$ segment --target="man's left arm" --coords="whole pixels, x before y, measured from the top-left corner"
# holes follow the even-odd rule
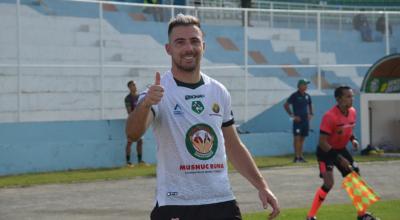
[[[280,211],[277,199],[273,193],[270,189],[267,182],[261,174],[256,165],[250,153],[245,146],[241,141],[233,124],[229,126],[222,128],[225,141],[226,151],[229,160],[238,172],[242,175],[257,189],[259,193],[259,197],[262,203],[264,208],[267,208],[268,204],[271,205],[272,209],[273,209],[269,216],[269,219],[272,219],[279,215]]]
[[[353,135],[355,134],[351,135],[350,140],[351,143],[353,148],[351,148],[355,151],[357,151],[359,148],[359,144],[358,139]]]
[[[312,118],[314,114],[313,109],[311,97],[309,94],[308,110],[308,120],[310,121]]]

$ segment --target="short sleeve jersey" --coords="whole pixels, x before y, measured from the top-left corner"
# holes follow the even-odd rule
[[[293,112],[295,116],[298,116],[302,118],[307,118],[308,114],[308,106],[312,104],[311,96],[308,93],[302,94],[298,91],[296,91],[288,98],[287,102],[292,105],[293,109]]]
[[[132,111],[134,110],[137,104],[137,103],[139,96],[140,95],[132,95],[130,92],[125,98],[125,106],[126,108],[130,107]]]
[[[222,202],[234,199],[227,173],[227,159],[225,151],[225,145],[222,130],[222,126],[229,126],[233,124],[233,119],[230,94],[222,84],[202,73],[201,74],[204,84],[194,89],[178,85],[171,72],[167,71],[161,78],[160,82],[164,89],[164,95],[159,104],[151,106],[155,117],[153,123],[153,131],[157,144],[157,185],[156,200],[160,206],[171,205],[196,205]],[[140,100],[145,96],[141,93]]]
[[[344,149],[349,141],[351,136],[353,135],[353,129],[356,123],[356,110],[352,107],[350,108],[347,116],[344,115],[337,106],[335,106],[324,114],[320,127],[320,132],[329,135],[328,142],[333,149]]]

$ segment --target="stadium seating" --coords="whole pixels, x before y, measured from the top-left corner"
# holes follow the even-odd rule
[[[0,36],[0,62],[5,63],[15,63],[19,55],[23,64],[67,65],[54,71],[56,68],[37,67],[21,68],[22,82],[31,82],[22,87],[30,94],[22,96],[28,100],[24,113],[27,120],[34,116],[39,119],[56,120],[60,114],[68,115],[69,119],[92,119],[100,115],[99,108],[103,105],[105,118],[120,118],[126,115],[121,99],[126,93],[125,83],[131,78],[137,81],[140,90],[153,81],[153,71],[165,71],[171,63],[164,50],[164,45],[167,41],[166,28],[166,22],[155,22],[149,14],[143,13],[141,8],[107,4],[103,5],[102,36],[100,43],[99,10],[98,4],[61,1],[46,1],[46,5],[34,4],[30,1],[22,1],[21,14],[21,37],[20,54],[17,53],[17,39],[15,21],[15,5],[15,1],[6,1],[0,5],[1,19],[0,28],[4,30]],[[232,94],[234,108],[239,122],[253,117],[281,101],[296,89],[297,81],[302,78],[309,78],[312,82],[309,87],[311,94],[326,94],[338,84],[348,84],[357,89],[361,84],[366,68],[354,67],[323,67],[321,74],[322,90],[317,90],[317,71],[316,67],[298,68],[291,65],[316,64],[318,60],[322,64],[365,64],[374,62],[385,53],[385,42],[362,42],[358,33],[348,28],[340,31],[324,29],[321,34],[321,52],[317,58],[316,49],[316,30],[307,28],[261,27],[249,27],[248,32],[248,74],[244,69],[244,38],[242,26],[205,23],[203,27],[206,34],[206,52],[203,64],[205,71],[226,85]],[[3,84],[16,85],[16,68],[2,68],[2,73],[7,76]],[[9,93],[0,97],[12,106],[16,97],[16,88],[6,90],[9,86],[0,89]],[[8,108],[6,112],[0,112],[0,120],[5,121],[12,121],[13,115],[9,113],[16,108]],[[259,68],[253,65],[288,65],[283,68]],[[52,105],[48,104],[40,108],[44,99],[58,100]],[[399,28],[394,28],[394,35],[400,35]],[[109,65],[100,69],[95,66],[100,64]],[[104,90],[102,104],[99,91]],[[73,114],[78,109],[86,114]],[[46,82],[46,89],[39,85],[41,82]],[[221,65],[228,68],[212,68]],[[393,43],[397,43],[398,39],[393,37]],[[44,112],[45,116],[40,117],[40,111]],[[134,69],[128,65],[139,65]],[[82,65],[81,68],[68,65]]]
[[[16,19],[16,0],[1,0],[0,5],[0,130],[7,136],[0,144],[2,151],[0,175],[73,169],[121,166],[124,162],[123,153],[125,141],[124,126],[126,115],[123,99],[127,93],[126,82],[136,79],[139,90],[143,90],[154,81],[154,71],[167,71],[171,62],[163,47],[167,40],[167,19],[172,14],[170,9],[164,10],[165,22],[156,22],[150,14],[143,12],[143,8],[123,5],[105,4],[100,9],[98,4],[55,0],[45,1],[45,6],[33,0],[21,0],[20,19]],[[338,32],[331,23],[321,30],[321,53],[317,56],[315,17],[310,17],[310,25],[299,22],[288,14],[276,18],[272,25],[269,20],[254,21],[254,26],[247,29],[248,65],[245,65],[245,52],[244,29],[238,12],[214,13],[208,11],[199,15],[206,19],[203,25],[206,35],[206,51],[203,61],[203,71],[222,82],[231,93],[233,109],[239,130],[250,134],[242,135],[242,139],[254,155],[278,155],[291,153],[291,123],[282,106],[288,96],[296,90],[298,80],[304,78],[310,79],[309,92],[313,96],[315,118],[312,122],[310,136],[306,141],[304,150],[312,153],[315,149],[319,122],[324,111],[334,104],[333,89],[337,84],[349,84],[357,91],[368,68],[348,66],[330,67],[335,64],[371,64],[385,53],[386,45],[382,41],[362,43],[358,32],[352,30],[349,24]],[[145,150],[144,159],[148,162],[155,162],[156,145],[150,131],[144,138]],[[400,28],[394,24],[390,50],[397,51],[400,44]],[[321,68],[321,89],[318,89],[317,62],[331,66]],[[221,18],[217,23],[211,19]],[[356,96],[355,107],[359,103]]]

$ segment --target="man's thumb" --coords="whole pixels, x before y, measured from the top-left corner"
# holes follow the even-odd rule
[[[158,72],[156,72],[155,81],[155,85],[160,85],[160,73]]]

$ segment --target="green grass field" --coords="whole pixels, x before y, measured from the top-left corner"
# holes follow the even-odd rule
[[[342,204],[338,205],[323,205],[320,210],[317,217],[322,220],[356,220],[356,210],[352,204]],[[400,219],[400,200],[393,200],[391,201],[379,201],[371,206],[369,210],[371,212],[382,220],[396,220]],[[298,208],[294,209],[286,209],[282,210],[280,215],[276,220],[304,220],[308,212],[308,208]],[[261,212],[259,213],[247,213],[243,215],[245,220],[265,220],[267,216],[267,212]]]
[[[76,170],[57,172],[44,173],[28,174],[9,176],[4,176],[0,177],[0,188],[9,187],[24,187],[34,185],[45,184],[68,183],[99,181],[107,180],[130,179],[138,177],[144,177],[155,176],[156,170],[155,165],[149,166],[137,166],[132,168],[122,167],[119,168]],[[292,156],[257,157],[255,159],[256,163],[259,168],[263,168],[287,166],[316,166],[316,159],[314,155],[306,155],[307,163],[292,163]],[[356,161],[361,162],[395,160],[399,160],[400,158],[388,158],[376,156],[355,156]],[[230,165],[230,171],[234,170]]]
[[[132,168],[125,167],[106,169],[96,169],[74,170],[58,172],[42,173],[7,176],[0,177],[0,188],[13,187],[24,187],[43,184],[56,184],[60,183],[65,184],[70,183],[99,181],[125,179],[130,179],[140,177],[155,177],[156,168],[153,164],[149,166],[136,166]],[[292,155],[288,156],[262,157],[255,157],[256,164],[259,168],[263,168],[289,166],[317,166],[316,160],[314,155],[306,155],[307,163],[292,163]],[[327,220],[349,220],[356,219],[355,214],[355,208],[350,204],[342,205],[323,205],[318,215],[318,219]],[[395,220],[399,219],[400,200],[395,200],[391,201],[380,201],[373,205],[370,210],[383,220]],[[308,208],[297,208],[295,209],[283,209],[279,218],[281,220],[300,220],[305,218]],[[376,156],[355,156],[356,161],[361,162],[383,161],[394,160],[399,160],[400,158],[388,158]],[[267,217],[267,212],[262,212],[258,213],[244,213],[244,220],[256,220],[261,219],[265,220]],[[230,166],[229,168],[232,173],[235,170]]]

